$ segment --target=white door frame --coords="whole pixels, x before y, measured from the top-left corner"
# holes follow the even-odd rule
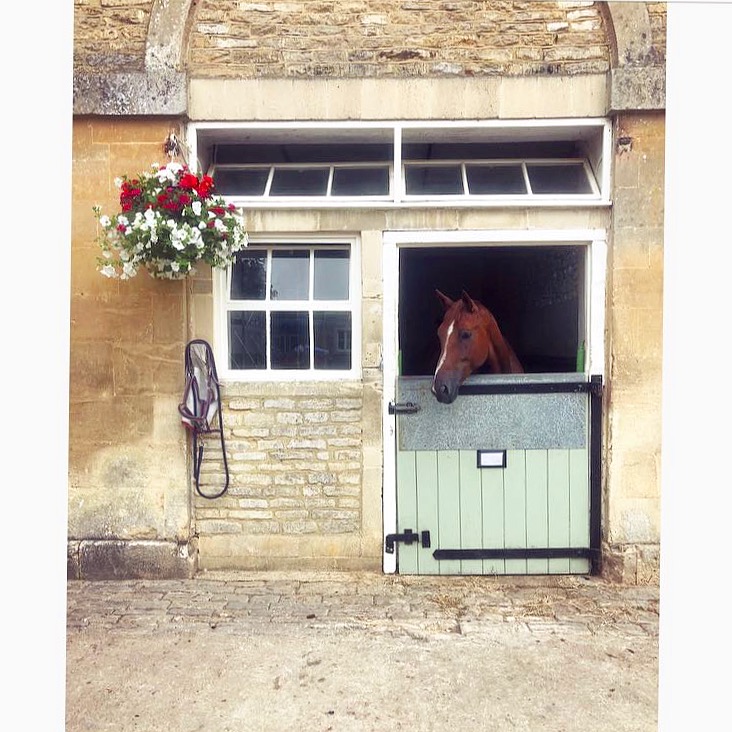
[[[388,405],[396,398],[398,339],[399,277],[399,247],[420,246],[483,246],[512,245],[521,246],[566,243],[589,247],[586,274],[586,310],[587,334],[585,374],[605,375],[605,287],[607,260],[606,230],[602,229],[540,230],[384,231],[383,236],[383,396],[382,412],[383,456],[383,520],[384,536],[397,531],[395,416],[388,413]],[[391,574],[396,572],[396,551],[390,555],[382,548],[384,573]]]

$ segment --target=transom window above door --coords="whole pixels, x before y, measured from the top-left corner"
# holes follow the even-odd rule
[[[353,331],[358,329],[358,277],[356,273],[356,242],[351,240],[305,242],[298,240],[252,244],[237,254],[237,259],[227,272],[218,275],[217,288],[218,337],[228,374],[252,378],[285,379],[354,377],[360,372],[359,339]]]
[[[427,123],[313,123],[299,126],[292,123],[209,125],[203,123],[193,126],[200,164],[215,181],[217,192],[243,207],[320,206],[374,207],[448,205],[478,206],[513,205],[609,205],[609,172],[603,161],[609,159],[611,128],[607,120],[576,120]]]

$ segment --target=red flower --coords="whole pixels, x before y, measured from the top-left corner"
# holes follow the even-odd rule
[[[205,198],[210,196],[214,189],[214,182],[212,178],[207,175],[203,175],[201,180],[198,184],[197,189],[198,194],[202,197]]]
[[[142,191],[137,180],[131,181],[124,180],[121,185],[120,200],[122,211],[130,211],[134,206],[140,196]]]
[[[186,194],[182,194],[179,196],[179,200],[180,204],[184,206],[191,202],[191,200],[192,200],[190,196]]]
[[[198,179],[196,175],[190,173],[186,173],[180,177],[179,183],[180,187],[189,190],[196,190],[199,185]]]
[[[214,212],[217,216],[222,216],[225,212],[225,208],[220,206],[214,206],[210,208],[210,211]]]

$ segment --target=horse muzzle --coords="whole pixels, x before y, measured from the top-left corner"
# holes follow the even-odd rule
[[[444,379],[436,375],[433,380],[431,390],[438,401],[444,404],[451,404],[457,398],[460,381],[456,379]]]

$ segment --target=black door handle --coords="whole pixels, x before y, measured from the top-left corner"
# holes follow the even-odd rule
[[[419,404],[416,404],[410,401],[411,402],[390,402],[388,406],[388,411],[390,415],[399,414],[412,414],[418,412],[421,408]]]
[[[422,545],[423,548],[431,548],[431,536],[428,530],[419,532],[415,532],[408,528],[401,534],[388,534],[385,538],[385,549],[386,553],[394,553],[395,546],[395,542],[402,542],[409,545],[415,542]]]

